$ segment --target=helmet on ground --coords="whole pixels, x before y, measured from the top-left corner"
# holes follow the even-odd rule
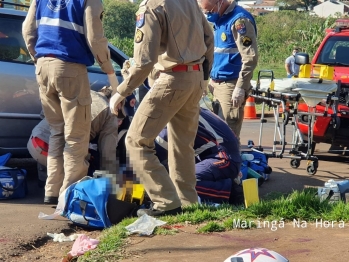
[[[284,257],[276,252],[265,248],[248,248],[250,249],[246,249],[239,251],[233,255],[227,258],[224,262],[289,262],[289,260]]]

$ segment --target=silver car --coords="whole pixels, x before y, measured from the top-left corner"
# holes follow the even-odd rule
[[[26,11],[14,10],[24,6],[11,4],[5,5],[0,6],[0,128],[0,155],[10,152],[13,157],[30,157],[27,148],[27,143],[33,128],[40,120],[41,105],[39,95],[38,85],[35,78],[35,66],[26,48],[21,31],[23,22],[27,13]],[[108,84],[107,76],[102,71],[98,64],[96,64],[88,68],[91,89],[98,90]],[[114,68],[119,81],[122,82],[121,68],[124,61],[129,58],[125,54],[109,43],[109,47]]]

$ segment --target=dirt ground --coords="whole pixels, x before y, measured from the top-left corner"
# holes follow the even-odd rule
[[[306,262],[328,261],[335,262],[346,262],[349,254],[348,238],[349,232],[349,224],[335,224],[327,228],[325,223],[311,224],[306,225],[302,224],[298,225],[293,223],[287,224],[282,228],[280,223],[276,223],[276,229],[269,224],[264,224],[261,220],[261,228],[248,230],[238,229],[222,233],[200,234],[195,233],[196,226],[187,226],[180,228],[178,234],[167,236],[161,236],[145,237],[135,236],[129,237],[126,249],[121,251],[125,258],[121,260],[126,262],[137,261],[161,262],[194,261],[223,261],[236,252],[251,247],[264,247],[275,251],[281,254],[291,261]],[[24,256],[8,260],[12,262],[28,261],[61,261],[63,256],[71,249],[72,242],[59,243],[50,241],[42,247],[28,252]],[[98,237],[98,232],[83,232],[93,237]]]
[[[284,225],[275,220],[275,227],[261,220],[261,229],[235,229],[231,231],[222,233],[196,234],[196,226],[188,226],[180,227],[177,234],[169,236],[159,236],[145,237],[135,236],[129,237],[125,250],[120,250],[124,255],[123,261],[153,261],[157,262],[192,261],[223,261],[237,251],[251,247],[264,247],[280,253],[291,261],[302,262],[322,261],[341,262],[348,261],[349,251],[348,241],[349,237],[349,223],[345,224],[333,223],[335,224],[320,223],[321,216],[318,224],[307,224],[301,223],[299,227],[295,224],[291,223]],[[290,192],[294,189],[300,190],[307,186],[321,186],[329,179],[341,180],[347,178],[349,157],[327,154],[328,145],[320,145],[316,150],[316,155],[319,155],[319,169],[315,176],[307,175],[306,168],[306,161],[302,161],[298,169],[290,168],[290,160],[286,158],[279,159],[273,158],[269,160],[269,165],[274,169],[270,179],[259,188],[261,198],[271,191]],[[63,256],[71,249],[73,242],[57,243],[50,240],[39,248],[33,248],[22,256],[9,258],[3,261],[15,262],[26,261],[61,261]],[[243,131],[249,132],[242,132],[241,143],[246,145],[248,139],[253,139],[258,143],[258,131],[256,127],[256,121],[244,121]],[[99,231],[91,232],[79,231],[96,239],[99,235]],[[270,141],[265,143],[271,145]]]

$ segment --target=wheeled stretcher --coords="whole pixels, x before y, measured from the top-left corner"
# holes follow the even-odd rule
[[[249,146],[252,150],[264,153],[269,157],[280,158],[290,158],[290,164],[292,168],[299,168],[301,160],[307,160],[307,173],[313,175],[317,172],[318,164],[318,158],[314,156],[312,151],[314,121],[317,116],[332,117],[336,116],[336,110],[333,101],[338,100],[335,94],[338,85],[333,81],[314,78],[296,78],[274,79],[274,73],[270,70],[260,70],[258,74],[257,82],[253,85],[250,96],[255,98],[256,103],[262,103],[262,109],[260,121],[259,141],[257,146]],[[267,106],[272,109],[274,120],[274,130],[272,151],[265,151],[262,145],[263,131],[263,127],[267,122],[265,115],[265,107]],[[306,116],[308,121],[308,129],[307,142],[303,137],[298,127],[297,121],[298,115],[298,105],[301,103],[306,103],[308,108],[308,112],[302,112],[302,117]],[[292,128],[290,143],[286,141],[286,126],[291,124]],[[316,112],[315,107],[320,102],[325,103],[325,111],[321,113]],[[331,106],[334,114],[328,114],[328,108]],[[285,154],[286,145],[291,146],[289,152]]]

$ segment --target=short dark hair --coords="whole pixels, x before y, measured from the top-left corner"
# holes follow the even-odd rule
[[[298,47],[294,47],[293,50],[299,51],[300,48]]]

